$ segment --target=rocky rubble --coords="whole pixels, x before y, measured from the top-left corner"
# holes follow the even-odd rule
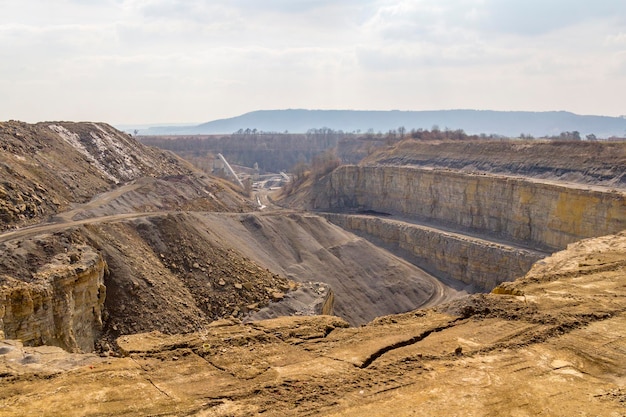
[[[256,311],[251,312],[245,319],[246,322],[255,321],[286,316],[300,316],[333,315],[335,296],[330,286],[321,282],[309,282],[305,283],[294,283],[293,287],[290,292],[286,293],[279,292],[272,294],[272,299],[275,303]]]
[[[46,196],[46,190],[41,184],[34,182],[31,187],[24,189],[20,187],[15,183],[7,180],[4,184],[0,184],[0,218],[3,223],[12,223],[25,222],[29,219],[40,217],[47,213],[52,212],[59,204],[58,200],[53,199],[49,201]]]
[[[165,184],[183,176],[190,178],[190,183],[183,185],[183,192],[178,192],[187,202],[196,200],[195,205],[206,210],[240,209],[248,205],[233,190],[222,185],[215,189],[214,184],[219,181],[201,177],[189,164],[172,154],[142,145],[129,136],[103,123],[76,123],[62,122],[33,124],[12,121],[0,123],[0,231],[40,222],[60,212],[68,210],[71,205],[85,203],[102,193],[141,178],[163,178]],[[198,196],[205,197],[207,191],[215,191],[213,201],[197,205]],[[177,206],[170,203],[169,208]]]
[[[244,318],[247,314],[261,309],[274,301],[278,301],[297,288],[296,284],[261,267],[230,248],[223,248],[200,234],[183,214],[146,217],[140,219],[88,225],[46,234],[35,234],[31,237],[11,239],[0,244],[0,330],[6,339],[20,339],[26,346],[53,345],[72,351],[115,351],[114,339],[121,335],[156,330],[166,333],[177,333],[194,331],[212,321],[224,317]],[[308,314],[318,314],[323,310],[321,306]]]
[[[302,284],[313,282],[322,282],[330,286],[334,296],[333,313],[355,326],[362,325],[381,315],[406,311],[419,306],[429,305],[466,294],[460,287],[443,283],[414,265],[330,223],[322,217],[308,213],[278,211],[265,213],[251,213],[231,215],[216,213],[208,213],[195,217],[218,237],[217,241],[226,246],[235,248],[247,257],[272,271]]]

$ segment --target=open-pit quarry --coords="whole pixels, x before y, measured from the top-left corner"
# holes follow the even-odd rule
[[[0,415],[112,416],[116,415],[279,416],[540,415],[625,416],[626,412],[626,143],[523,142],[419,143],[408,141],[374,152],[357,165],[343,165],[323,176],[305,181],[286,195],[262,191],[263,208],[234,185],[201,172],[175,155],[145,146],[103,123],[0,123],[0,357]]]

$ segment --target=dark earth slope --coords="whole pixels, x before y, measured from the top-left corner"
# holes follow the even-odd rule
[[[550,141],[489,140],[481,141],[445,141],[427,142],[407,140],[391,148],[381,149],[361,161],[361,165],[410,165],[424,167],[446,168],[466,172],[479,172],[506,175],[515,175],[543,179],[626,188],[626,142]]]
[[[180,191],[178,202],[170,200],[169,209],[193,207],[205,210],[239,210],[249,205],[226,184],[214,179],[209,180],[183,160],[171,153],[144,146],[129,136],[104,123],[84,123],[52,122],[32,124],[11,121],[0,123],[0,226],[0,230],[41,222],[50,216],[72,208],[72,204],[87,202],[97,195],[141,178],[145,189],[148,182],[173,182]],[[211,192],[220,198],[204,199],[200,206],[190,201]],[[185,176],[188,180],[181,182],[181,176]]]

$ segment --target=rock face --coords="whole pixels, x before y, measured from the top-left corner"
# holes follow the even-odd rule
[[[167,335],[157,332],[123,336],[117,341],[125,357],[96,362],[93,357],[77,363],[71,354],[56,351],[55,361],[48,361],[44,350],[27,349],[13,343],[0,342],[0,406],[0,415],[40,415],[53,409],[58,416],[173,415],[228,416],[274,415],[279,416],[406,416],[413,415],[442,416],[546,415],[555,416],[590,415],[619,416],[624,414],[626,362],[624,358],[626,315],[626,234],[582,241],[536,264],[524,278],[499,286],[494,293],[475,295],[433,308],[380,318],[364,326],[348,328],[346,322],[336,317],[284,317],[245,324],[232,320],[219,320],[190,335]],[[61,364],[70,372],[58,372]]]
[[[381,166],[342,166],[314,185],[310,207],[319,210],[371,210],[430,220],[475,232],[533,245],[550,250],[564,249],[568,244],[584,238],[619,232],[626,228],[626,192],[597,187],[543,182],[527,179],[486,175],[475,175],[449,171],[409,167]]]
[[[285,316],[301,316],[334,315],[334,295],[332,289],[326,284],[318,282],[309,282],[294,285],[295,289],[285,294],[281,293],[277,293],[274,302],[256,312],[249,314],[244,321],[248,322]]]
[[[328,213],[324,215],[329,221],[355,233],[363,235],[399,253],[404,258],[412,260],[418,265],[439,278],[452,278],[474,286],[478,291],[489,291],[504,281],[511,281],[524,275],[536,261],[545,257],[546,253],[500,243],[496,243],[456,233],[442,231],[430,227],[373,216],[338,214]]]
[[[8,339],[20,339],[25,345],[53,345],[74,352],[91,352],[102,328],[102,316],[106,294],[104,283],[106,265],[101,255],[88,245],[72,246],[67,253],[57,255],[33,274],[31,282],[26,282],[7,276],[2,277],[3,284],[0,290],[0,324],[3,336]]]

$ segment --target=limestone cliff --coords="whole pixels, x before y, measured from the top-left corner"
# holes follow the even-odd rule
[[[106,265],[101,255],[89,246],[82,245],[70,248],[68,252],[56,256],[48,263],[39,268],[33,275],[30,283],[8,276],[2,276],[3,285],[0,289],[0,329],[4,338],[11,339],[20,339],[25,345],[54,345],[70,351],[83,352],[91,352],[102,328],[102,315],[106,292],[104,281]]]
[[[479,233],[525,243],[551,250],[564,248],[568,244],[584,238],[619,232],[626,228],[626,192],[600,187],[548,182],[535,180],[501,176],[479,175],[434,169],[396,166],[342,166],[316,184],[311,194],[310,208],[322,210],[372,210],[428,220]]]
[[[545,253],[505,244],[492,242],[455,233],[447,232],[421,225],[370,216],[338,214],[329,213],[324,216],[341,227],[381,243],[406,258],[411,260],[430,273],[441,278],[452,278],[474,286],[477,290],[488,291],[504,281],[511,281],[524,275],[536,261],[545,257]]]

